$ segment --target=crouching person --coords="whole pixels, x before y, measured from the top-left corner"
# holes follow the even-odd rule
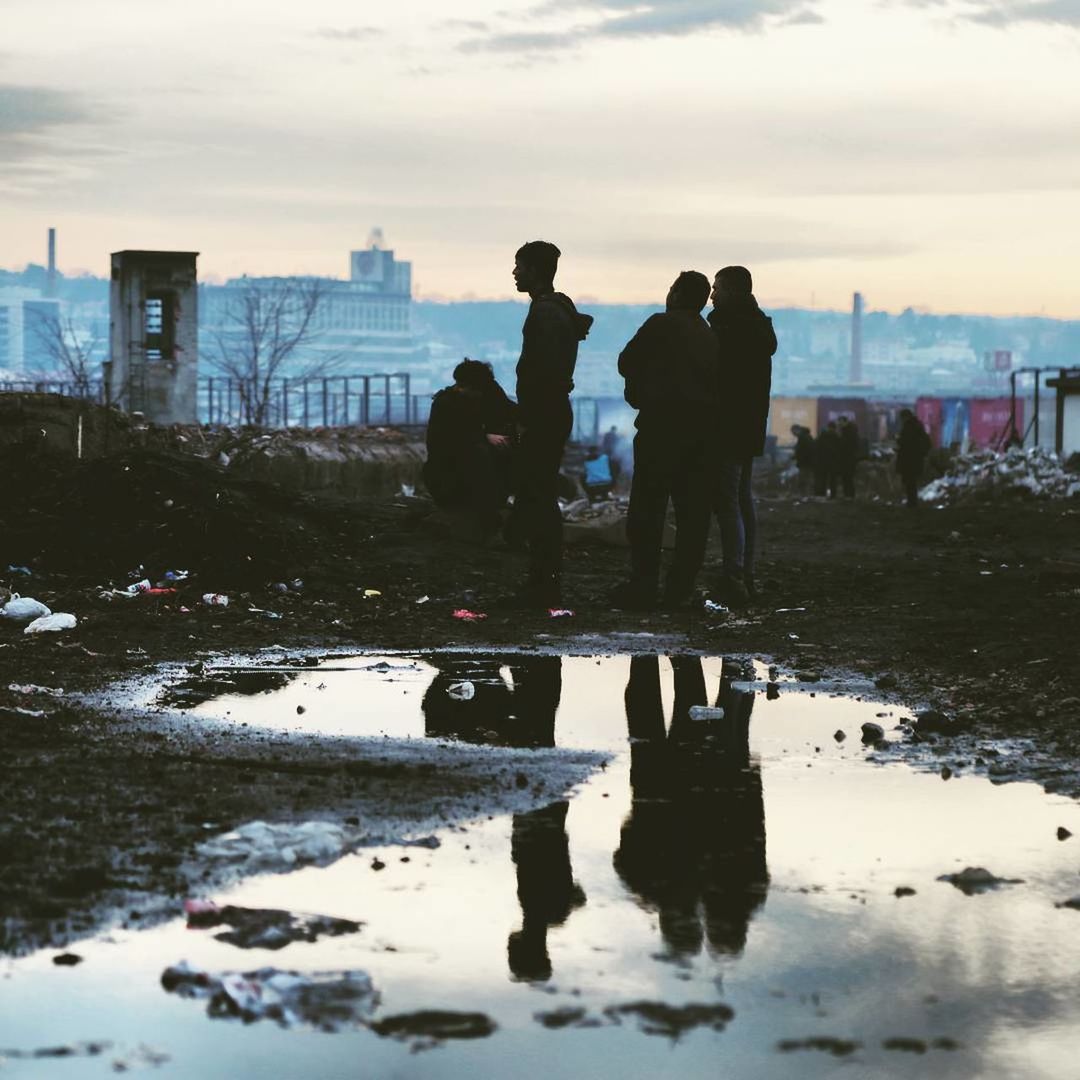
[[[485,538],[501,526],[500,513],[505,506],[511,487],[513,440],[516,407],[496,380],[490,364],[465,358],[453,371],[454,384],[438,392],[434,397],[426,433],[427,459],[423,467],[423,481],[439,508],[464,514]]]

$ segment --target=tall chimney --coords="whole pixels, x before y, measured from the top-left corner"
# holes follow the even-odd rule
[[[851,351],[849,381],[853,386],[862,382],[862,327],[863,299],[861,293],[855,292],[853,298],[851,337]]]
[[[46,292],[47,298],[51,299],[56,297],[56,229],[51,226],[48,230],[48,267]]]

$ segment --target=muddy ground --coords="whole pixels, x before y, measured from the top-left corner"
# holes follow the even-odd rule
[[[184,874],[193,844],[240,821],[304,816],[367,822],[393,807],[405,832],[550,797],[510,758],[498,766],[446,751],[424,759],[397,759],[324,740],[301,744],[279,737],[160,726],[117,711],[100,715],[68,699],[165,661],[195,663],[214,653],[248,652],[278,644],[300,656],[303,649],[432,649],[444,646],[527,646],[596,652],[689,650],[766,659],[809,680],[855,672],[876,678],[886,697],[943,710],[954,731],[916,735],[952,765],[988,771],[999,780],[1035,779],[1050,790],[1080,796],[1080,678],[1072,645],[1080,602],[1080,507],[1060,502],[979,503],[916,511],[870,499],[833,502],[770,496],[760,501],[763,597],[747,611],[716,619],[697,611],[632,615],[611,610],[606,594],[626,570],[627,552],[595,525],[569,529],[564,590],[574,618],[557,620],[498,607],[524,572],[521,555],[469,543],[423,498],[352,499],[290,493],[268,484],[235,480],[211,462],[138,452],[78,466],[7,456],[1,525],[0,583],[80,618],[74,632],[27,637],[17,625],[0,622],[0,953],[65,942],[98,926],[109,909],[129,923],[171,912],[199,883]],[[100,594],[144,575],[156,582],[169,569],[193,572],[172,595],[103,599]],[[1032,748],[1003,767],[981,751],[985,739],[1031,738]],[[462,606],[488,613],[486,620],[468,625],[451,617]],[[207,591],[229,595],[226,609],[201,603]],[[12,689],[27,685],[64,690],[64,697]],[[582,774],[580,760],[561,775],[565,786]]]

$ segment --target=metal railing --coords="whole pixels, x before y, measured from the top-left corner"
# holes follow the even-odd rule
[[[27,393],[52,394],[92,401],[99,404],[105,404],[105,394],[104,383],[100,380],[0,380],[0,393]]]
[[[274,428],[300,427],[391,426],[423,424],[427,419],[426,399],[411,393],[409,373],[381,373],[369,375],[336,376],[313,379],[277,379],[264,388],[258,388],[250,381],[218,376],[202,378],[198,382],[197,411],[200,422],[214,426],[240,426],[253,424]]]

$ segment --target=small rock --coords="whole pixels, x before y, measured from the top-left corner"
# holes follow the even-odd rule
[[[968,867],[957,873],[938,876],[937,880],[949,882],[969,896],[978,893],[1007,884],[1015,884],[1022,883],[1021,879],[1006,879],[998,877],[984,867]]]
[[[892,689],[898,686],[898,680],[896,676],[891,674],[884,674],[875,679],[874,686],[879,689]]]
[[[838,729],[834,734],[833,738],[838,744],[846,740],[846,733],[842,730]]]
[[[296,705],[296,711],[297,715],[303,715],[306,711],[305,706],[301,705]]]
[[[377,857],[374,857],[371,863],[371,869],[375,871],[380,871],[385,869],[386,864]]]
[[[82,962],[83,958],[77,954],[71,953],[64,953],[53,957],[53,964],[59,966],[75,966]]]
[[[769,681],[766,685],[766,696],[767,700],[775,700],[779,698],[780,688],[778,683],[774,681]]]
[[[694,705],[689,708],[688,712],[688,716],[691,720],[698,721],[722,720],[725,714],[724,709],[719,707],[712,707],[701,705]]]
[[[953,775],[953,770],[947,765],[942,765],[940,772],[941,778],[944,780],[949,780]]]
[[[1058,827],[1056,833],[1058,841],[1063,841],[1069,838],[1073,835],[1066,827]]]
[[[916,895],[916,891],[914,888],[906,886],[899,886],[894,890],[894,894],[897,898],[901,898]]]
[[[866,722],[861,725],[862,736],[863,742],[876,742],[884,739],[885,732],[881,725],[873,722]]]

